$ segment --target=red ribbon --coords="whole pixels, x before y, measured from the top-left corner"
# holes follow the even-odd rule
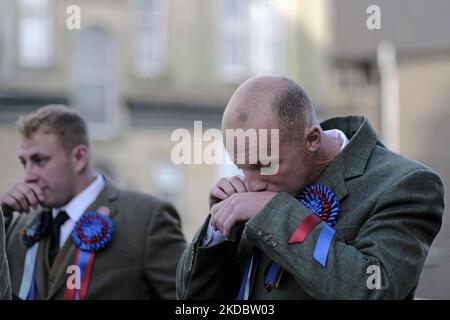
[[[291,243],[300,243],[304,241],[309,233],[311,232],[314,227],[322,221],[321,218],[316,215],[311,213],[311,214],[306,217],[299,225],[294,232],[288,242]]]
[[[79,265],[81,272],[81,276],[80,287],[78,290],[77,288],[69,289],[67,286],[63,299],[66,300],[84,300],[86,295],[93,267],[94,258],[96,253],[90,252],[82,251],[78,249],[75,256],[75,265]]]

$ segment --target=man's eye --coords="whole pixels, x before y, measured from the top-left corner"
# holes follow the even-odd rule
[[[35,163],[39,166],[41,166],[45,165],[45,164],[47,161],[48,160],[43,158],[40,158],[36,159]]]

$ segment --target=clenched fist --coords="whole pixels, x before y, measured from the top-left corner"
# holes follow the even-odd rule
[[[211,189],[209,197],[209,201],[210,209],[215,204],[220,202],[224,200],[233,194],[238,193],[247,192],[245,185],[240,176],[235,176],[227,178],[221,178],[215,186]]]
[[[41,188],[37,184],[33,183],[19,182],[5,194],[1,197],[0,201],[2,209],[5,215],[9,215],[14,211],[29,213],[31,209],[37,208],[44,200],[44,194]]]
[[[222,178],[211,190],[209,199],[211,218],[210,222],[214,229],[219,231],[228,239],[233,240],[235,237],[234,232],[239,224],[248,221],[258,213],[277,193],[267,191],[255,192],[248,192],[242,179],[237,176],[229,178]]]

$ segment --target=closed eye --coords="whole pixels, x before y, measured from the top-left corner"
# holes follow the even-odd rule
[[[40,155],[34,155],[31,157],[31,161],[37,165],[37,166],[42,167],[47,163],[50,158],[51,157]]]

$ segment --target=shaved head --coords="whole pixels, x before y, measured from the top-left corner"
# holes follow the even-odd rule
[[[252,192],[268,191],[277,193],[285,191],[296,198],[308,184],[312,184],[341,149],[341,145],[338,139],[334,139],[325,134],[317,120],[311,101],[303,88],[292,80],[277,76],[260,76],[249,79],[238,88],[229,101],[224,113],[222,123],[222,131],[224,139],[224,145],[230,158],[242,172],[247,191]]]
[[[225,110],[222,123],[222,129],[241,127],[251,127],[256,128],[260,127],[258,124],[270,121],[275,121],[286,139],[300,142],[306,128],[314,124],[318,124],[312,104],[304,89],[292,80],[278,76],[258,76],[250,79],[245,82],[238,88],[230,99]]]

